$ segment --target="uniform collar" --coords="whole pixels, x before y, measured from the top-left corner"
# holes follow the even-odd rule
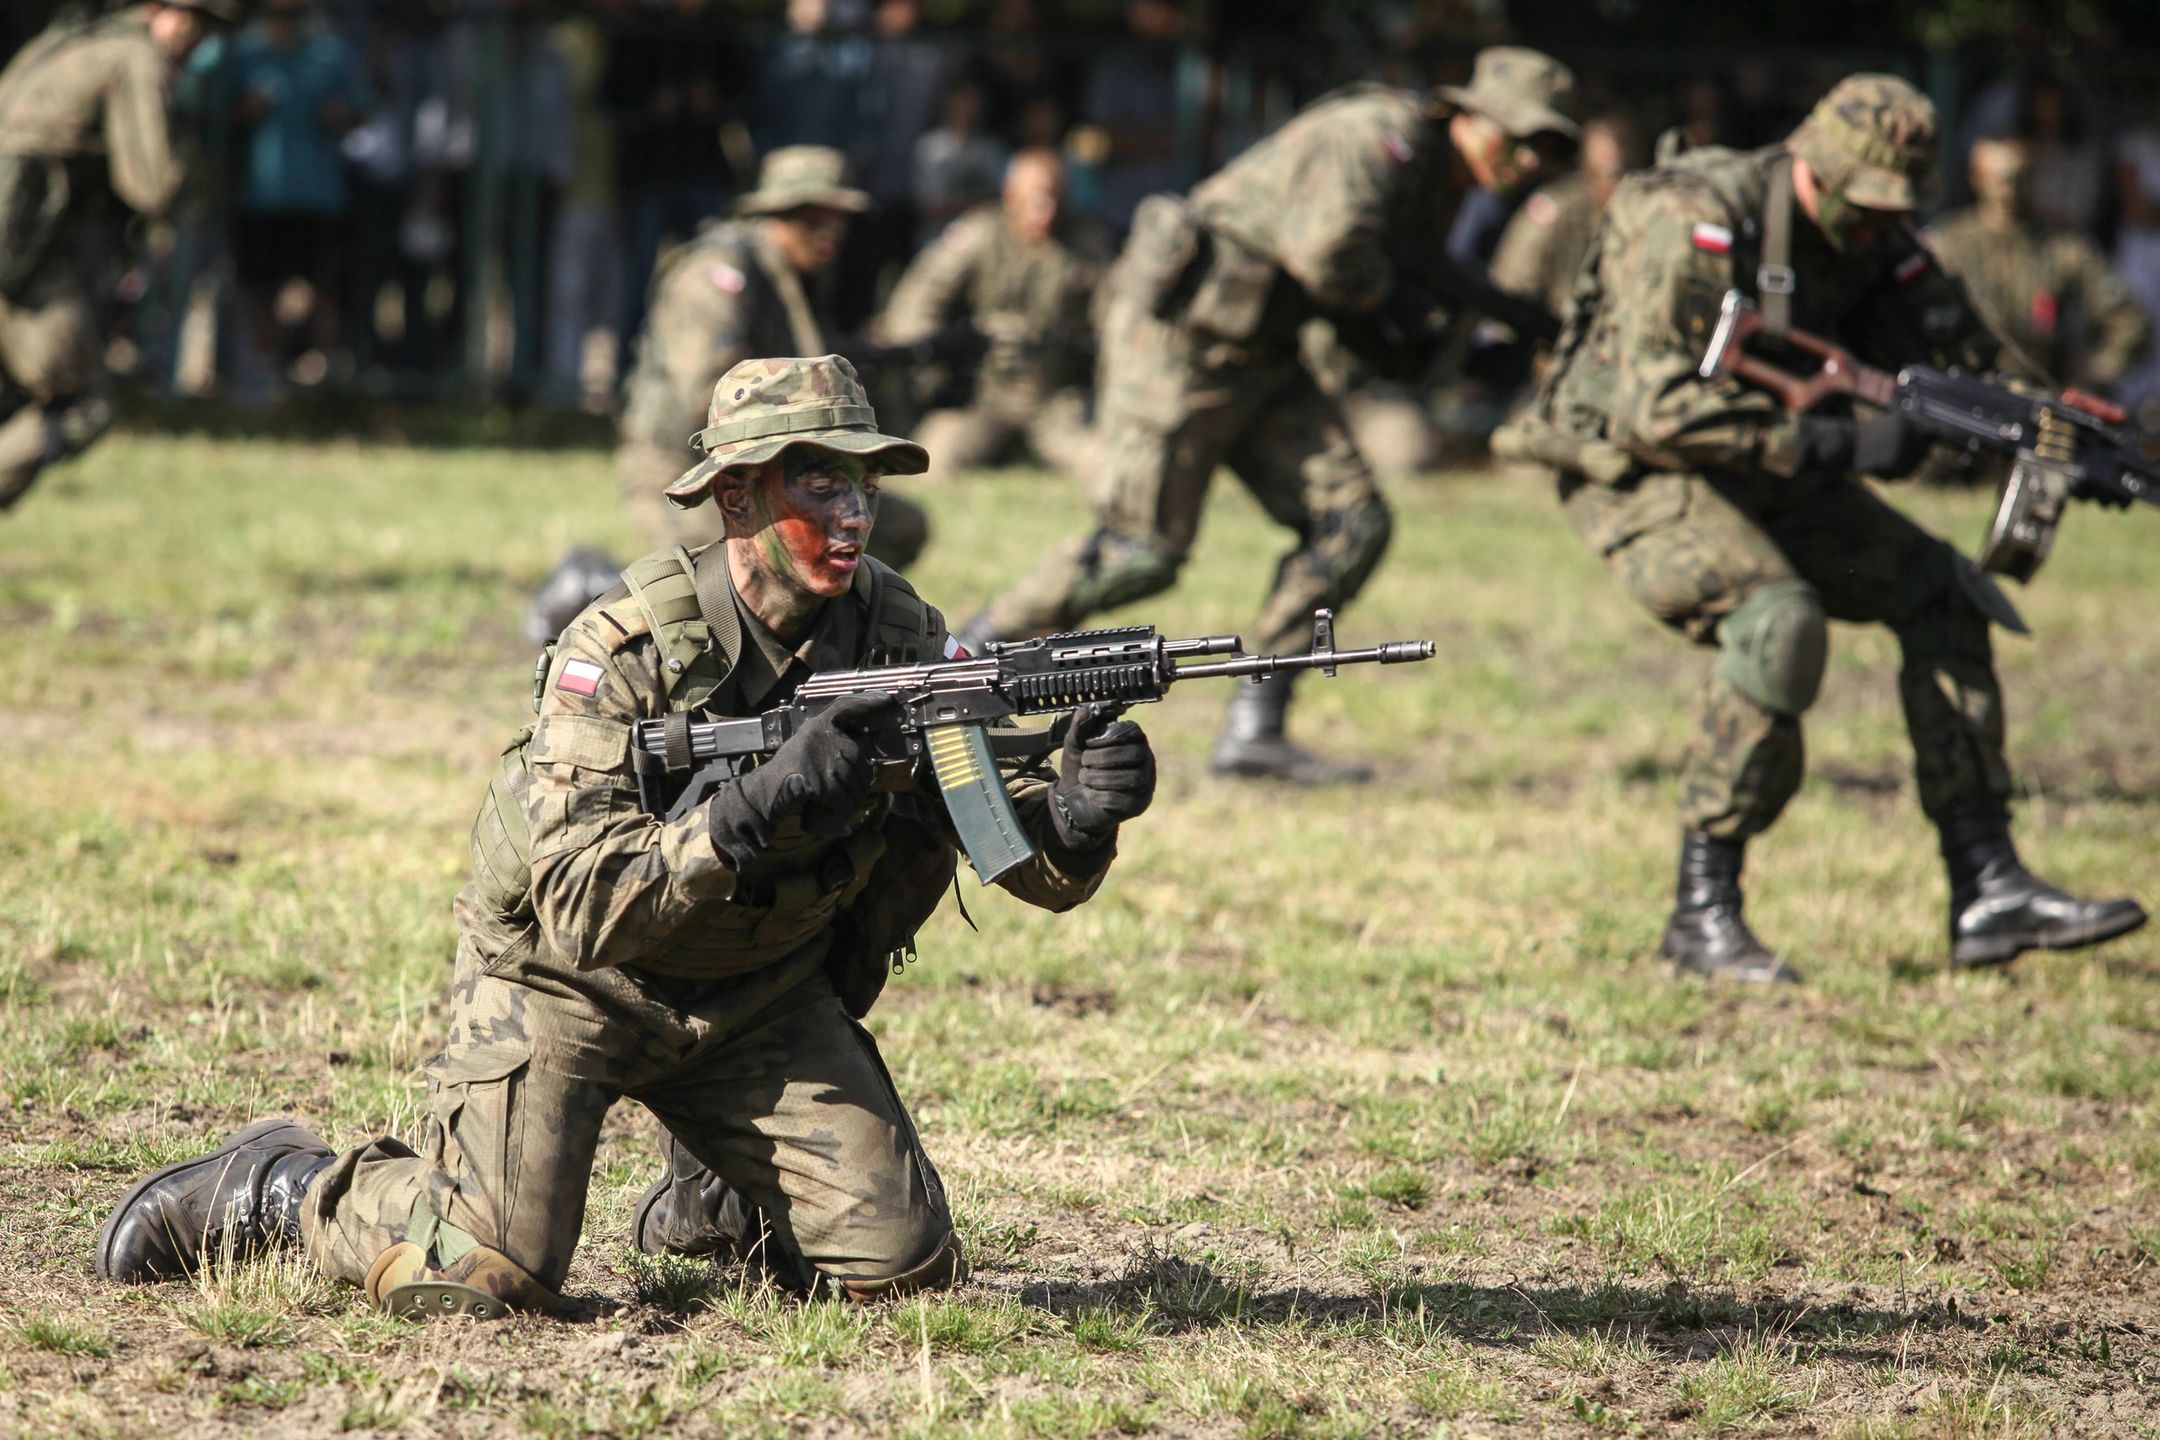
[[[746,708],[759,711],[784,698],[805,676],[822,671],[853,668],[860,663],[860,624],[850,595],[827,601],[801,643],[791,647],[751,612],[730,584],[729,593],[735,607],[743,639],[733,672],[738,697]]]

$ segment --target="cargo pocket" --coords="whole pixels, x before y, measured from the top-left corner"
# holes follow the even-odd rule
[[[440,1163],[470,1203],[484,1196],[501,1226],[504,1206],[516,1190],[521,1156],[519,1115],[524,1073],[531,1060],[531,1043],[521,1039],[485,1041],[462,1045],[431,1062],[430,1069],[439,1089],[435,1109],[442,1147]],[[432,1197],[431,1207],[438,1215],[445,1213],[444,1197]]]

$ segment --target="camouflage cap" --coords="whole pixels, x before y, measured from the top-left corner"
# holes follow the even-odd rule
[[[1933,103],[1906,80],[1887,74],[1863,73],[1847,77],[1832,88],[1790,137],[1786,147],[1807,163],[1822,185],[1853,206],[1904,212],[1917,207],[1918,190],[1932,171],[1937,143],[1937,118]]]
[[[688,442],[704,457],[665,489],[667,500],[681,508],[693,508],[705,498],[715,477],[727,469],[761,464],[800,444],[857,456],[878,455],[887,474],[920,474],[928,467],[927,453],[915,442],[878,433],[875,414],[852,364],[838,354],[820,357],[751,359],[736,364],[718,381],[710,401],[707,426]]]
[[[780,148],[765,156],[756,189],[740,197],[735,209],[743,215],[775,214],[804,206],[816,205],[853,213],[868,211],[872,202],[867,193],[851,186],[848,162],[840,150],[822,146],[800,145]]]
[[[1574,78],[1569,68],[1549,55],[1526,47],[1501,46],[1484,49],[1476,57],[1471,83],[1467,87],[1445,86],[1436,88],[1436,97],[1490,118],[1511,136],[1520,139],[1542,133],[1553,133],[1577,139],[1581,130],[1571,115],[1574,108]]]

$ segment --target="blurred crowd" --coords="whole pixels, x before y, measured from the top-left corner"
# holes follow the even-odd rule
[[[1119,236],[1144,194],[1186,188],[1333,83],[1375,75],[1408,84],[1453,79],[1491,33],[1459,6],[1380,7],[1354,26],[1335,15],[1154,0],[1092,6],[1090,25],[1038,0],[989,0],[957,9],[965,24],[929,24],[924,0],[792,0],[754,12],[714,0],[261,0],[249,21],[198,48],[173,98],[201,155],[191,199],[131,292],[145,298],[133,337],[145,378],[249,400],[331,380],[416,395],[483,386],[534,403],[604,409],[631,361],[656,257],[728,208],[753,181],[759,157],[791,144],[840,148],[875,207],[855,225],[818,301],[836,334],[859,333],[911,255],[968,208],[996,196],[1009,157],[1043,147],[1064,155],[1067,207]],[[1954,128],[1939,198],[1944,209],[1970,198],[1963,157],[1980,137],[2024,137],[2032,218],[2092,238],[2146,310],[2160,310],[2160,104],[2014,69],[1946,97]],[[1687,56],[1617,55],[1580,65],[1586,112],[1606,119],[1586,166],[1644,164],[1653,136],[1675,127],[1692,143],[1759,144],[1781,136],[1852,57],[1715,66]],[[1467,206],[1449,243],[1456,253],[1492,259],[1510,214],[1494,201]],[[2160,363],[2148,358],[2119,383],[2132,396],[2160,397]]]

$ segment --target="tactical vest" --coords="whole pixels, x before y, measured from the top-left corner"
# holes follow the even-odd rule
[[[793,818],[777,827],[771,848],[740,874],[734,900],[639,964],[661,973],[703,976],[747,970],[788,953],[819,932],[861,895],[886,847],[882,828],[891,797],[879,794],[854,832],[840,841],[810,837]],[[624,570],[623,587],[601,600],[599,612],[620,630],[619,649],[649,635],[658,653],[668,714],[688,716],[703,709],[728,678],[741,641],[732,593],[709,572],[704,598],[699,593],[697,561],[679,546],[645,556]],[[532,840],[526,801],[531,782],[528,753],[535,727],[525,726],[504,747],[472,828],[470,846],[475,895],[500,920],[515,927],[534,923],[530,894]],[[865,665],[915,663],[928,657],[935,638],[931,611],[906,580],[867,556],[850,594],[861,613]],[[534,706],[539,707],[555,646],[551,643],[536,662]],[[714,555],[708,565],[724,565],[724,555]]]

